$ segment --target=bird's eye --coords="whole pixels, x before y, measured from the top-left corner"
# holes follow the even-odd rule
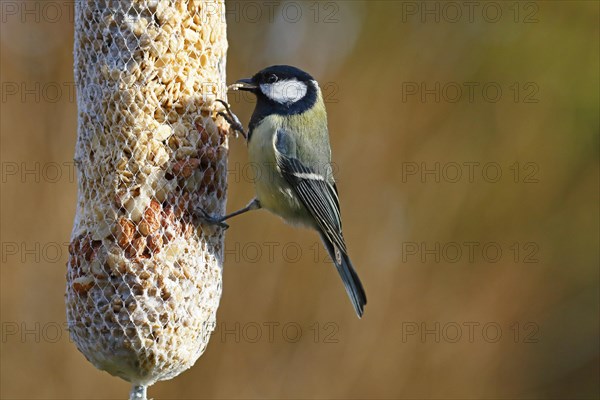
[[[270,84],[274,83],[278,81],[278,77],[276,75],[272,74],[267,77],[267,83],[271,83]]]

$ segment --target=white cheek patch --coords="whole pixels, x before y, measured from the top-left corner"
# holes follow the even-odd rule
[[[295,103],[304,97],[307,91],[307,86],[306,84],[295,79],[287,80],[277,82],[270,84],[261,84],[260,87],[262,93],[274,101],[283,104]]]

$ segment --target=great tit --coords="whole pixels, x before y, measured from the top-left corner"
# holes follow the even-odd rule
[[[230,88],[250,92],[256,96],[256,106],[250,121],[247,138],[250,162],[259,169],[255,182],[256,197],[245,208],[221,217],[204,216],[216,223],[221,223],[227,219],[251,210],[264,208],[283,218],[286,222],[315,229],[319,234],[343,281],[347,293],[358,316],[362,317],[367,300],[363,286],[351,263],[343,236],[338,194],[332,171],[330,147],[325,106],[318,83],[307,73],[295,67],[284,65],[275,65],[261,70],[251,78],[240,80]],[[225,104],[228,114],[221,113],[236,129],[245,133],[238,120]]]

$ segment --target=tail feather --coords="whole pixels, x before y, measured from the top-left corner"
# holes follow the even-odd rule
[[[342,279],[347,293],[359,318],[363,317],[364,307],[367,303],[366,294],[362,284],[347,254],[335,247],[336,246],[321,233],[321,238],[326,248]]]

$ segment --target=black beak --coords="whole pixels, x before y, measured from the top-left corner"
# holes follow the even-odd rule
[[[233,90],[237,90],[252,91],[256,90],[258,87],[253,81],[251,78],[245,78],[237,81],[235,84],[231,85],[231,89]]]

